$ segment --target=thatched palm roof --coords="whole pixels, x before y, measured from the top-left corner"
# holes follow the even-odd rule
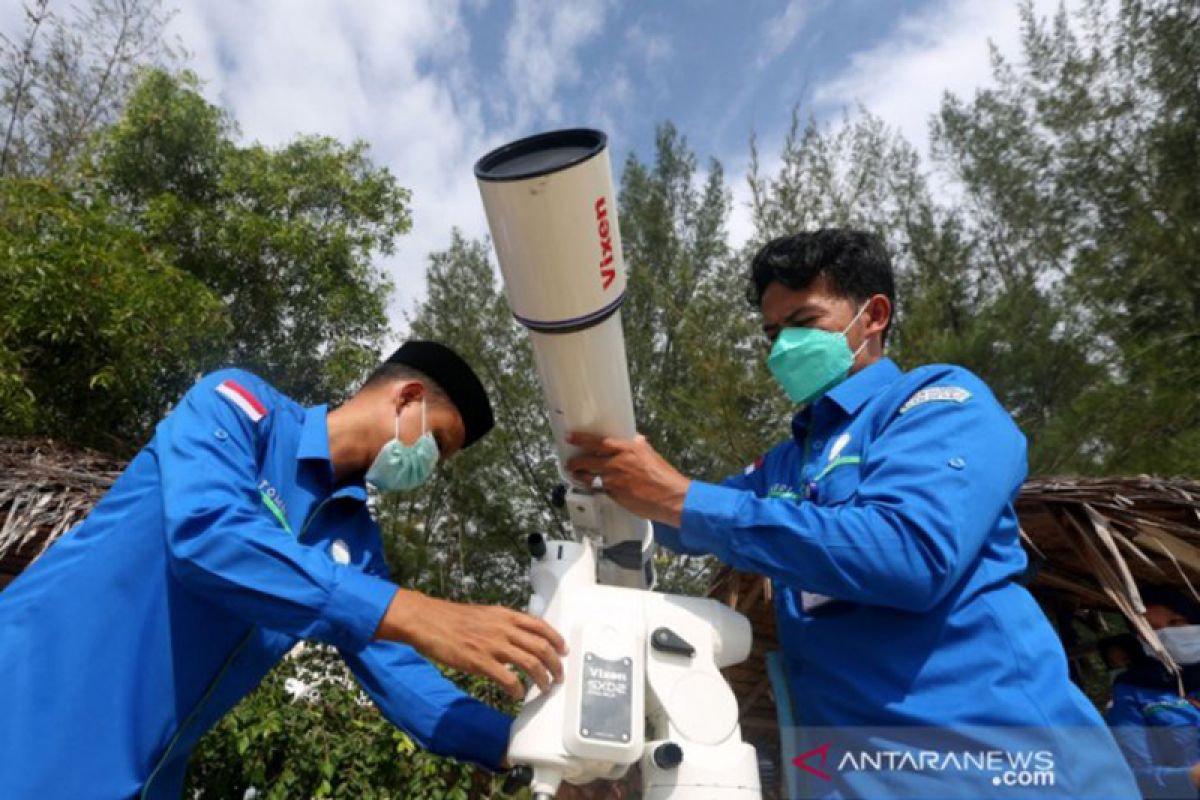
[[[97,452],[68,447],[47,439],[17,439],[0,437],[0,588],[6,585],[59,536],[81,520],[112,484],[125,465],[121,462]]]

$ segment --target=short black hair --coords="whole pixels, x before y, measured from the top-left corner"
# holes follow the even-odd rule
[[[1097,651],[1104,657],[1106,653],[1114,649],[1124,650],[1132,657],[1137,657],[1142,651],[1139,641],[1136,636],[1130,633],[1120,633],[1099,639],[1096,644]]]
[[[419,381],[425,387],[427,400],[431,404],[452,404],[446,392],[431,378],[419,370],[403,364],[392,362],[382,362],[368,377],[363,385],[362,389],[373,388],[383,384],[401,381]]]
[[[1161,585],[1149,585],[1138,588],[1143,605],[1147,607],[1154,605],[1163,606],[1182,615],[1192,624],[1200,624],[1200,605],[1192,597],[1173,587]]]
[[[886,295],[895,310],[896,299],[894,275],[890,257],[884,244],[879,237],[864,231],[846,228],[827,228],[784,236],[771,240],[758,251],[750,265],[747,299],[755,309],[761,309],[762,297],[770,283],[777,282],[790,289],[806,289],[824,276],[833,292],[860,304],[876,294]],[[885,341],[891,325],[890,321],[881,338]]]

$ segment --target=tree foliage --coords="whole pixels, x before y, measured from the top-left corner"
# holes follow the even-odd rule
[[[334,650],[309,644],[272,671],[262,684],[203,738],[189,767],[186,797],[202,800],[255,797],[259,800],[287,800],[291,798],[341,798],[357,800],[397,800],[414,797],[448,800],[491,797],[499,794],[499,780],[484,771],[423,752],[411,738],[385,720],[356,685]],[[479,678],[464,682],[472,692],[508,709],[513,703]]]
[[[1076,378],[1065,377],[1054,406],[1057,453],[1042,466],[1087,473],[1137,472],[1188,473],[1200,468],[1200,399],[1195,389],[1200,375],[1200,255],[1200,6],[1184,0],[1102,2],[1091,0],[1073,18],[1061,10],[1052,20],[1040,20],[1027,5],[1023,13],[1023,59],[1016,63],[994,53],[995,87],[978,92],[971,102],[948,96],[933,129],[940,157],[966,189],[976,238],[993,256],[991,267],[1030,294],[1052,295],[1059,312],[1053,331],[1059,346],[1087,359],[1061,359]]]
[[[120,434],[145,429],[155,422],[163,404],[147,402],[147,398],[175,398],[191,384],[192,370],[221,345],[230,328],[218,298],[197,279],[174,265],[134,230],[115,221],[104,199],[68,191],[43,180],[0,180],[0,281],[6,288],[5,312],[0,318],[0,406],[5,430],[17,433],[50,432],[119,451],[128,449]]]
[[[372,261],[409,228],[408,194],[387,170],[373,165],[362,142],[346,146],[328,138],[302,137],[278,149],[236,143],[236,130],[225,114],[202,98],[195,76],[150,70],[129,96],[121,118],[98,133],[73,179],[5,177],[0,195],[0,235],[6,256],[0,267],[10,293],[0,331],[0,362],[5,365],[0,431],[22,433],[49,433],[118,452],[129,452],[199,373],[230,362],[254,370],[302,402],[337,401],[374,363],[387,326],[386,305],[392,285]]]
[[[297,398],[309,402],[339,400],[352,383],[374,364],[379,344],[387,329],[386,304],[392,284],[371,259],[392,252],[394,239],[409,229],[408,194],[388,171],[370,162],[364,142],[347,146],[327,137],[301,137],[278,149],[235,143],[235,126],[222,111],[201,98],[194,75],[150,71],[130,97],[122,119],[105,132],[95,164],[95,178],[148,241],[220,296],[235,327],[222,358],[260,373]]]

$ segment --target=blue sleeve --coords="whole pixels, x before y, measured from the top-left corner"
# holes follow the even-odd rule
[[[966,402],[927,402],[895,415],[866,450],[856,497],[843,505],[824,506],[785,498],[761,498],[748,491],[693,482],[685,499],[681,540],[684,548],[709,552],[736,569],[763,575],[801,589],[839,599],[919,612],[930,609],[945,597],[975,561],[987,537],[1021,485],[1026,473],[1024,436],[981,384]]]
[[[408,734],[422,747],[436,754],[474,763],[498,772],[507,750],[512,719],[465,693],[443,675],[437,668],[409,646],[389,641],[376,641],[357,653],[343,653],[343,657],[363,688],[390,721]]]
[[[689,555],[708,555],[710,551],[702,549],[696,544],[689,546],[683,543],[679,528],[663,523],[655,521],[652,524],[655,540],[658,544],[678,553]],[[743,473],[727,477],[721,482],[721,486],[744,491],[757,491],[762,471],[761,462],[751,466]]]
[[[499,771],[507,750],[512,719],[467,694],[449,680],[431,663],[410,646],[390,641],[375,641],[359,652],[343,652],[342,656],[362,687],[387,719],[414,739],[419,746],[435,754],[477,764],[493,771]],[[374,550],[366,572],[383,578],[389,573],[381,548]]]
[[[1161,731],[1165,729],[1148,729],[1136,698],[1129,687],[1119,684],[1114,688],[1113,703],[1106,716],[1114,737],[1135,776],[1143,795],[1148,798],[1184,798],[1200,796],[1190,779],[1190,765],[1156,765],[1149,730]],[[1194,737],[1195,731],[1189,731]]]
[[[364,648],[370,641],[396,589],[389,581],[334,562],[323,550],[301,544],[266,511],[258,489],[257,449],[260,424],[216,391],[223,379],[232,378],[245,385],[256,385],[246,373],[227,371],[208,376],[189,391],[170,415],[158,426],[155,445],[162,488],[168,562],[173,576],[190,589],[253,624],[301,638],[319,640],[351,652]]]

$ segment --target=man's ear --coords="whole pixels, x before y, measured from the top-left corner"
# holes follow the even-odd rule
[[[887,327],[892,315],[892,304],[885,294],[874,294],[868,301],[867,307],[864,312],[865,322],[864,335],[868,337],[882,333]]]
[[[412,402],[420,401],[425,396],[425,386],[419,381],[413,380],[409,380],[401,383],[395,390],[394,399],[397,412],[405,405]]]

